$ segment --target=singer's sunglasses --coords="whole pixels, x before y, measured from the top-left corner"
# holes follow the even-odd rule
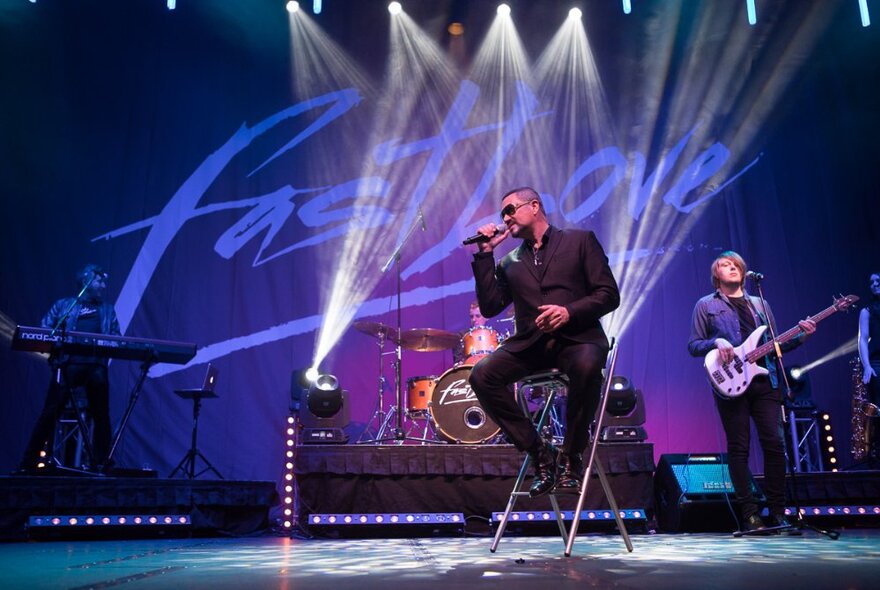
[[[530,200],[517,204],[511,203],[506,206],[500,211],[500,215],[502,220],[507,216],[513,216],[518,209],[533,202],[535,200]]]

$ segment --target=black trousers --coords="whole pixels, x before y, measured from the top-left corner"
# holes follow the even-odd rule
[[[772,388],[768,378],[762,376],[755,379],[743,395],[733,399],[722,399],[716,396],[716,403],[726,435],[731,481],[734,487],[736,500],[740,507],[741,515],[746,518],[760,511],[751,487],[751,475],[748,464],[751,431],[750,418],[754,422],[762,451],[764,466],[764,491],[770,513],[776,515],[784,514],[785,456],[782,427],[781,391]]]
[[[510,386],[531,373],[555,368],[565,373],[570,381],[566,406],[566,429],[562,451],[569,454],[582,453],[589,443],[589,427],[598,405],[602,381],[602,372],[608,351],[599,345],[579,343],[550,335],[544,335],[537,342],[522,352],[511,352],[501,347],[477,363],[471,373],[469,382],[482,407],[521,452],[534,447],[538,438],[535,427],[516,402]]]
[[[56,422],[63,411],[68,398],[68,391],[73,388],[84,386],[86,390],[89,414],[93,420],[93,448],[95,455],[91,460],[94,466],[102,464],[109,453],[111,434],[109,410],[109,387],[107,366],[99,364],[69,364],[62,366],[62,384],[57,384],[54,374],[48,390],[42,411],[33,429],[21,463],[21,468],[33,468],[38,461],[40,451],[48,440],[50,455],[53,446]]]

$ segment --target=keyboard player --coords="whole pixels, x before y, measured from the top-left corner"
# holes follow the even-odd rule
[[[51,358],[50,362],[60,373],[60,379],[53,375],[40,416],[34,426],[19,469],[23,473],[35,473],[40,452],[47,443],[48,455],[53,454],[55,425],[66,404],[70,390],[77,387],[85,387],[88,404],[88,412],[94,423],[92,435],[94,456],[91,457],[91,466],[96,469],[103,464],[110,450],[111,434],[109,402],[108,359],[99,357],[63,355],[59,358]],[[54,329],[59,333],[73,331],[120,335],[120,330],[115,310],[112,304],[104,300],[108,276],[100,266],[88,263],[76,276],[76,284],[80,296],[63,298],[55,302],[41,322],[43,328]]]

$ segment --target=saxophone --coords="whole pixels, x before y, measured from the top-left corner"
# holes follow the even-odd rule
[[[850,362],[852,373],[853,395],[852,400],[851,423],[852,432],[851,439],[851,452],[855,461],[860,461],[866,458],[870,446],[872,424],[870,418],[876,412],[876,406],[870,403],[868,397],[867,387],[863,382],[863,369],[860,359],[857,355]]]

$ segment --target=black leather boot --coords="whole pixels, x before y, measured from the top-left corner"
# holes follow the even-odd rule
[[[566,493],[579,494],[584,474],[584,467],[582,455],[578,453],[573,454],[561,453],[560,458],[558,480],[554,491],[560,493]]]
[[[539,444],[537,449],[529,452],[533,464],[534,474],[534,479],[528,495],[533,498],[541,496],[551,491],[557,483],[557,464],[559,455],[559,451],[553,446],[539,439]]]

